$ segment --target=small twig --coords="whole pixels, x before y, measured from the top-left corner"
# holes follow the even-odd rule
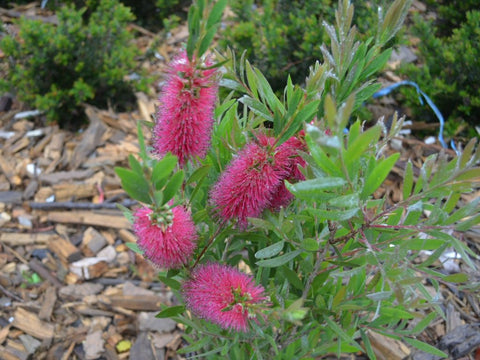
[[[49,270],[46,269],[38,260],[34,259],[32,259],[28,264],[31,270],[32,270],[38,274],[39,276],[53,284],[56,287],[62,287],[63,285],[58,279],[58,278],[52,275]]]
[[[20,302],[24,302],[24,300],[22,298],[15,294],[11,292],[5,288],[0,284],[0,290],[8,297],[16,300]]]
[[[89,210],[102,209],[117,209],[117,203],[106,202],[98,203],[92,203],[70,202],[30,202],[29,205],[32,209],[44,210],[61,209],[85,209]],[[128,199],[120,203],[122,205],[126,207],[130,207],[138,203],[136,201]]]
[[[190,269],[191,270],[193,270],[199,262],[207,250],[221,231],[225,222],[222,222],[218,227],[214,234],[211,237],[206,245],[198,256],[194,264]]]

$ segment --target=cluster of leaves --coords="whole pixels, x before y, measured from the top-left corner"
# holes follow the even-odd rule
[[[152,31],[159,31],[165,26],[165,22],[172,22],[177,23],[182,20],[186,19],[188,9],[193,0],[158,0],[154,1],[148,0],[119,0],[122,4],[130,8],[135,17],[135,22],[141,26],[143,26]],[[77,10],[85,6],[91,13],[99,4],[101,0],[47,0],[45,5],[47,9],[56,10],[63,5],[73,5]],[[16,4],[30,3],[30,0],[16,0]]]
[[[271,298],[271,309],[251,323],[252,331],[246,334],[230,332],[190,314],[182,304],[163,309],[158,316],[169,317],[185,325],[184,339],[190,344],[179,351],[211,359],[221,359],[228,355],[231,359],[312,359],[331,353],[362,352],[375,359],[368,333],[376,332],[439,356],[449,357],[440,350],[415,338],[436,318],[444,315],[431,290],[425,287],[427,278],[437,293],[442,283],[457,283],[459,289],[466,292],[478,290],[478,285],[465,274],[443,275],[438,266],[438,259],[447,248],[454,248],[466,265],[475,268],[472,258],[479,258],[459,238],[461,233],[480,223],[480,198],[458,209],[461,193],[469,192],[478,184],[480,151],[475,151],[475,141],[470,141],[460,156],[449,160],[443,155],[433,155],[426,160],[416,177],[412,162],[407,163],[404,175],[402,200],[394,205],[373,196],[396,164],[400,154],[388,152],[387,142],[401,129],[402,121],[395,118],[389,132],[381,122],[366,130],[359,119],[345,132],[353,111],[376,87],[372,76],[381,69],[391,51],[382,49],[400,27],[411,2],[404,0],[395,0],[382,17],[376,35],[364,41],[358,40],[352,25],[353,8],[348,1],[339,0],[335,26],[325,26],[331,42],[321,50],[326,60],[311,67],[304,86],[295,85],[290,77],[282,95],[278,96],[261,71],[244,59],[236,60],[233,51],[218,57],[225,70],[221,85],[233,91],[218,104],[211,149],[206,158],[195,164],[188,163],[182,170],[175,166],[175,157],[153,158],[148,152],[143,136],[139,131],[140,157],[129,157],[131,169],[116,169],[127,193],[139,201],[154,207],[172,200],[190,207],[199,233],[199,242],[195,262],[218,262],[250,270]],[[304,130],[308,150],[302,154],[308,165],[304,168],[305,181],[285,185],[296,198],[289,206],[276,212],[266,210],[260,218],[249,218],[249,228],[243,230],[219,223],[209,204],[209,191],[237,150],[250,140],[251,134],[260,131],[276,137],[279,145],[300,130]],[[190,30],[194,37],[186,46],[194,53],[209,39],[208,30],[217,24],[197,17],[205,13],[205,0],[199,0],[189,16]],[[159,278],[181,299],[181,284],[188,276],[188,269],[163,271]],[[433,251],[426,260],[420,259],[420,250]],[[411,319],[420,319],[413,327]]]
[[[480,117],[480,70],[478,66],[478,59],[480,55],[480,14],[477,1],[450,1],[432,5],[432,10],[437,12],[437,20],[427,20],[419,15],[415,17],[412,32],[421,39],[418,49],[420,64],[406,64],[401,71],[411,80],[417,82],[424,92],[429,95],[445,117],[449,119],[447,131],[454,134],[460,123],[477,124]],[[415,109],[416,113],[423,118],[432,118],[433,114],[420,106],[416,95],[409,91],[405,91],[409,106]]]
[[[138,50],[132,42],[133,36],[126,27],[134,18],[129,9],[115,0],[101,0],[88,17],[88,22],[83,16],[87,8],[76,10],[71,6],[62,7],[58,12],[58,25],[24,18],[20,19],[18,36],[10,35],[3,38],[0,43],[0,47],[5,54],[3,60],[8,62],[9,68],[6,79],[0,80],[0,87],[4,90],[16,92],[19,99],[45,112],[49,121],[57,121],[60,125],[79,124],[83,120],[81,104],[87,102],[104,107],[110,100],[115,105],[125,106],[132,97],[132,85],[140,87],[140,83],[127,83],[124,79],[135,67],[135,58]]]
[[[219,44],[224,48],[231,47],[238,53],[246,52],[246,57],[265,74],[275,92],[281,91],[286,84],[286,74],[290,75],[294,83],[302,83],[311,63],[323,57],[319,45],[329,41],[329,37],[321,25],[324,20],[330,23],[335,21],[335,2],[328,0],[299,1],[279,0],[266,0],[260,1],[248,0],[232,1],[231,7],[234,13],[231,26],[226,27]],[[385,1],[377,1],[368,2],[355,2],[356,9],[355,22],[360,30],[367,37],[374,34],[377,24],[377,8],[383,6]]]

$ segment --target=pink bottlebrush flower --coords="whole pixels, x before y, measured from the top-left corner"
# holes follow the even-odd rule
[[[194,269],[189,280],[184,283],[182,287],[183,294],[187,308],[191,310],[194,315],[212,322],[221,326],[222,328],[245,332],[248,330],[248,319],[256,316],[255,307],[268,298],[264,295],[264,288],[260,285],[255,284],[252,276],[245,274],[232,267],[215,263],[210,263],[205,265],[200,265]]]
[[[284,170],[275,166],[272,152],[268,145],[272,144],[275,139],[262,136],[258,140],[259,143],[253,142],[248,144],[242,149],[238,155],[228,166],[214,187],[211,193],[211,200],[219,214],[225,221],[232,220],[237,220],[240,227],[246,227],[248,217],[257,217],[270,205],[270,201],[285,174]]]
[[[304,167],[306,164],[305,160],[298,154],[298,151],[306,151],[306,145],[304,141],[304,134],[302,130],[299,135],[299,137],[292,137],[278,147],[275,154],[275,165],[287,173],[281,181],[270,202],[270,209],[276,209],[288,205],[293,198],[293,194],[289,192],[284,183],[284,179],[292,182],[296,182],[306,179],[298,167]]]
[[[164,268],[178,268],[187,263],[191,258],[196,247],[197,235],[194,223],[189,212],[188,213],[182,206],[177,206],[161,214],[154,213],[150,208],[144,207],[137,209],[134,213],[134,221],[133,228],[137,238],[137,244],[144,253],[144,256],[150,260],[159,267]]]
[[[154,149],[157,154],[162,156],[170,152],[178,157],[179,164],[183,166],[188,159],[205,156],[209,148],[213,123],[213,115],[218,89],[217,73],[215,69],[200,69],[196,63],[195,58],[191,63],[188,57],[184,51],[170,63],[167,78],[160,95],[159,100],[160,104],[156,124],[153,131],[154,139]],[[206,61],[205,68],[214,64]]]

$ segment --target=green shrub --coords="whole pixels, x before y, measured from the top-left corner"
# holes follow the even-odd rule
[[[18,38],[7,36],[0,41],[0,46],[9,62],[9,69],[7,79],[1,81],[0,85],[2,89],[16,92],[19,99],[30,105],[46,112],[48,121],[57,121],[60,125],[77,124],[81,121],[83,112],[81,108],[82,103],[87,102],[99,106],[105,105],[109,102],[120,105],[126,101],[124,97],[132,94],[132,84],[126,83],[124,79],[135,67],[134,57],[137,53],[136,47],[131,43],[132,35],[127,29],[127,24],[134,19],[129,9],[115,0],[101,0],[98,7],[91,13],[87,23],[82,17],[88,8],[76,10],[71,6],[64,7],[58,11],[58,25],[20,18]]]
[[[152,31],[158,31],[165,27],[164,21],[171,17],[178,18],[182,20],[186,20],[187,10],[192,0],[158,0],[154,1],[150,0],[120,0],[121,3],[129,8],[135,17],[135,23]],[[89,10],[87,13],[95,10],[99,4],[101,0],[49,0],[46,5],[46,7],[52,10],[56,10],[61,6],[66,4],[70,5],[73,4],[77,10],[86,6]]]
[[[219,40],[222,47],[232,47],[235,52],[240,53],[246,51],[246,57],[263,72],[275,90],[283,89],[286,84],[287,74],[291,76],[293,83],[303,83],[309,67],[314,61],[323,58],[319,45],[330,40],[321,22],[334,23],[335,19],[334,14],[337,2],[330,0],[299,0],[295,1],[285,0],[240,0],[231,2],[230,6],[235,14],[232,19],[233,24],[229,25],[223,32],[223,39]],[[355,16],[354,21],[361,33],[367,36],[372,36],[375,32],[378,21],[377,16],[377,6],[381,6],[385,1],[377,1],[368,2],[355,2]]]
[[[477,62],[480,57],[480,11],[474,10],[466,13],[465,21],[460,24],[452,32],[450,36],[443,37],[431,35],[443,33],[432,20],[426,21],[419,16],[415,18],[414,32],[421,40],[419,47],[419,56],[421,64],[406,64],[402,69],[403,74],[420,85],[423,91],[429,95],[439,108],[443,115],[449,120],[447,129],[452,129],[464,121],[475,125],[480,117],[480,69]],[[425,108],[420,108],[416,95],[409,91],[405,91],[409,105],[416,109],[417,115],[428,116],[434,115]],[[450,14],[445,10],[439,14]]]
[[[478,10],[478,0],[425,0],[429,10],[436,12],[437,16],[435,20],[435,35],[441,37],[450,36],[455,28],[458,28],[462,23],[466,21],[467,16],[467,12],[474,10]]]

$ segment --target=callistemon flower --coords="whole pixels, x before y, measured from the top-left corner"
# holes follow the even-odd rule
[[[246,226],[248,217],[258,217],[269,205],[274,192],[278,187],[282,178],[285,176],[285,170],[275,166],[275,161],[270,148],[275,139],[264,136],[260,136],[258,141],[247,144],[232,161],[227,167],[214,187],[211,193],[211,200],[219,214],[225,221],[232,220],[238,220],[238,224],[241,228]]]
[[[161,156],[169,152],[177,156],[180,165],[184,165],[187,160],[197,156],[203,158],[209,149],[213,122],[213,113],[218,90],[218,77],[215,69],[204,69],[214,64],[208,60],[202,64],[196,60],[190,61],[187,56],[185,50],[169,64],[167,77],[159,98],[160,103],[155,127],[153,132],[154,138],[153,144],[155,152]]]
[[[158,213],[147,207],[141,207],[134,212],[134,221],[133,228],[137,238],[137,243],[140,249],[144,252],[144,256],[161,268],[178,268],[187,263],[191,258],[196,247],[197,235],[194,223],[189,212],[181,206],[177,206],[171,209],[166,209]]]
[[[232,267],[215,263],[204,264],[197,266],[192,272],[190,279],[185,282],[182,287],[183,294],[187,308],[191,310],[194,315],[212,322],[221,326],[222,328],[245,332],[248,330],[248,318],[254,318],[261,307],[261,303],[268,299],[264,294],[264,288],[260,285],[256,285],[252,276],[246,274]]]
[[[305,160],[297,152],[306,150],[306,145],[304,139],[304,134],[302,130],[298,137],[292,137],[278,147],[275,154],[275,166],[284,170],[286,174],[281,181],[270,202],[270,209],[276,209],[288,205],[294,196],[289,192],[284,183],[284,179],[290,182],[295,182],[305,180],[305,177],[299,169],[299,166],[304,167],[306,164]]]

